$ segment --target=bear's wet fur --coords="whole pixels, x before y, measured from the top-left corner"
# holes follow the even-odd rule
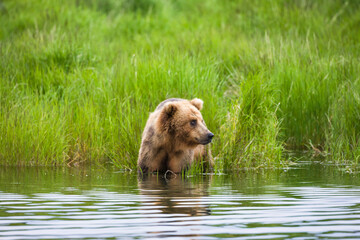
[[[142,140],[138,160],[138,166],[142,173],[153,172],[165,172],[169,170],[175,173],[179,173],[186,170],[195,160],[202,160],[204,163],[204,169],[212,169],[214,164],[209,145],[214,135],[207,128],[200,112],[203,106],[203,101],[197,98],[190,100],[175,98],[171,98],[160,103],[155,110],[149,117],[142,135]]]

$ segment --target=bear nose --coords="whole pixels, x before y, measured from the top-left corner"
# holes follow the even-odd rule
[[[214,134],[210,132],[208,135],[208,139],[211,140],[214,136]]]

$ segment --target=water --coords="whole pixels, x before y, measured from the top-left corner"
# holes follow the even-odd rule
[[[45,168],[10,168],[0,167],[0,239],[42,239],[87,238],[136,239],[140,238],[195,239],[221,239],[225,238],[250,239],[360,239],[360,178],[358,174],[348,174],[333,167],[318,164],[314,165],[305,164],[288,170],[267,170],[234,172],[223,175],[189,177],[185,179],[175,178],[168,181],[154,176],[147,179],[139,180],[137,174],[100,170]]]

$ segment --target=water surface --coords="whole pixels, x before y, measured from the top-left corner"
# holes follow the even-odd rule
[[[193,239],[221,239],[225,238],[250,239],[360,239],[360,175],[345,173],[334,167],[317,164],[304,164],[288,170],[267,170],[234,172],[223,175],[179,177],[166,180],[161,177],[153,176],[143,179],[138,178],[137,174],[132,174],[101,169],[18,168],[0,167],[0,238],[8,239],[101,238],[135,239],[144,238]]]

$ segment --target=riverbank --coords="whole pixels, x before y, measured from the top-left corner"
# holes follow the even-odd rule
[[[203,116],[210,130],[215,133],[213,148],[218,170],[246,167],[269,167],[282,165],[284,151],[306,149],[328,161],[357,166],[360,154],[360,104],[359,59],[360,5],[355,2],[329,1],[234,1],[96,1],[34,1],[0,2],[0,165],[63,165],[76,166],[86,164],[101,165],[111,163],[122,169],[135,169],[141,134],[149,113],[163,100],[170,97],[192,98],[197,97],[204,100]]]

